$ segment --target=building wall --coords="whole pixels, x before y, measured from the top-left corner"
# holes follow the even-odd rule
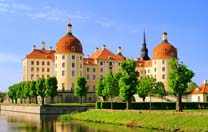
[[[191,102],[207,102],[208,100],[208,95],[206,94],[192,94],[190,95],[191,97]]]
[[[78,77],[83,76],[83,54],[75,53],[61,54],[57,54],[56,52],[55,57],[55,71],[58,82],[58,90],[63,91],[72,91],[72,90],[75,86],[76,80]]]
[[[22,63],[23,63],[23,81],[27,81],[36,80],[40,78],[44,78],[51,77],[55,75],[54,72],[54,61],[50,59],[33,59],[25,58]]]

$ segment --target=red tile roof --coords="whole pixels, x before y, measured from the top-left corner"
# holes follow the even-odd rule
[[[84,58],[84,65],[96,65],[95,62],[95,60],[91,58]]]
[[[55,51],[53,50],[38,49],[32,49],[34,50],[30,53],[26,55],[26,58],[31,59],[50,59],[54,60],[54,55]]]
[[[106,60],[111,59],[117,61],[121,61],[125,60],[125,57],[121,55],[118,54],[116,55],[106,48],[101,48],[103,49],[99,49],[94,52],[90,57],[90,58],[95,59],[101,59]]]
[[[150,60],[138,60],[137,62],[137,66],[140,67],[151,67],[152,65],[152,61]]]
[[[191,94],[208,94],[208,84],[203,84],[199,87],[194,89]]]

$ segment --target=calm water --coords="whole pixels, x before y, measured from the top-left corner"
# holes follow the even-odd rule
[[[126,127],[109,125],[92,123],[83,122],[71,121],[67,123],[63,123],[58,121],[57,119],[57,115],[46,115],[42,116],[35,114],[29,114],[13,112],[4,111],[0,111],[0,132],[142,132],[151,131],[153,130],[137,129],[128,128]]]

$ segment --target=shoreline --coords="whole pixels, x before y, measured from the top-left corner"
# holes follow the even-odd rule
[[[169,110],[171,111],[163,110],[149,111],[121,110],[98,110],[94,109],[96,110],[89,110],[85,112],[62,115],[59,117],[60,121],[67,122],[71,120],[75,120],[95,123],[102,124],[108,124],[120,126],[125,126],[131,128],[142,128],[155,130],[168,131],[207,131],[208,129],[208,122],[205,121],[208,119],[208,111],[206,110],[192,110],[179,113]]]

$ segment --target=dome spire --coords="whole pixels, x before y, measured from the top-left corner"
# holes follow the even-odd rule
[[[72,34],[72,28],[71,19],[69,18],[67,26],[67,34]]]

